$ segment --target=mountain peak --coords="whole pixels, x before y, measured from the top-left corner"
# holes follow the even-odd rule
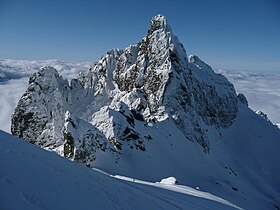
[[[166,28],[167,24],[167,22],[166,17],[160,14],[159,14],[155,16],[154,16],[151,21],[151,28],[152,30],[156,30],[162,28]]]
[[[30,86],[21,100],[13,116],[12,133],[44,147],[52,147],[63,146],[65,151],[59,150],[67,157],[72,157],[75,161],[78,155],[73,151],[84,151],[79,140],[84,139],[84,144],[91,145],[90,157],[95,154],[91,141],[96,141],[89,138],[89,136],[100,139],[97,148],[110,148],[120,154],[121,145],[125,145],[124,139],[134,140],[130,147],[145,150],[145,137],[141,136],[140,131],[134,128],[137,120],[146,123],[153,121],[161,122],[167,119],[173,120],[175,124],[190,141],[197,141],[207,152],[210,148],[205,126],[213,126],[225,128],[230,126],[235,118],[238,110],[237,105],[237,97],[233,86],[223,77],[215,74],[211,67],[206,64],[196,56],[192,56],[188,59],[185,49],[176,36],[172,34],[171,29],[163,15],[157,15],[151,19],[151,26],[146,37],[142,41],[123,50],[112,50],[95,63],[87,73],[82,73],[69,84],[60,77],[52,67],[45,67],[31,77]],[[73,119],[73,130],[68,124],[69,119],[65,117],[65,113]],[[52,142],[46,140],[48,136],[52,136]],[[107,146],[99,143],[108,141]],[[71,147],[71,156],[67,155]],[[50,72],[46,76],[43,72]]]
[[[215,73],[211,67],[196,56],[192,55],[188,57],[183,46],[172,32],[163,15],[157,15],[151,21],[151,26],[147,34],[141,41],[122,50],[114,50],[110,51],[94,64],[88,72],[81,73],[69,83],[65,80],[52,68],[47,67],[31,75],[29,87],[20,100],[12,118],[12,133],[26,140],[39,146],[56,152],[65,157],[91,167],[96,167],[115,174],[126,174],[132,177],[139,177],[149,180],[162,177],[170,177],[170,171],[180,182],[188,182],[195,177],[200,177],[201,183],[205,183],[205,179],[209,177],[209,187],[213,185],[217,190],[224,189],[232,198],[232,193],[238,193],[242,196],[253,191],[258,184],[253,183],[252,189],[243,186],[246,181],[242,178],[254,174],[259,174],[258,181],[269,168],[272,174],[263,180],[279,183],[279,176],[274,171],[280,171],[279,167],[275,170],[276,164],[272,161],[279,153],[279,130],[270,123],[259,119],[256,114],[248,109],[246,98],[241,95],[237,96],[233,86],[224,76]],[[266,160],[259,159],[261,166],[257,164],[253,174],[249,167],[247,174],[243,171],[250,165],[254,167],[251,161],[256,160],[267,151],[272,155]],[[241,170],[237,170],[239,163],[235,162],[237,154],[244,165]],[[249,196],[249,200],[257,200],[256,194]],[[280,197],[272,192],[270,196],[275,198]],[[234,161],[229,165],[231,157]],[[263,132],[262,126],[268,132]],[[267,207],[259,209],[272,209]],[[199,183],[194,181],[192,185]]]
[[[153,31],[160,29],[165,29],[163,30],[167,29],[168,26],[166,17],[160,14],[159,14],[155,16],[154,16],[151,21],[151,24],[150,29]]]

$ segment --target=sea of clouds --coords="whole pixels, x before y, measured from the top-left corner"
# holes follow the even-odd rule
[[[214,70],[218,73],[220,73],[227,77],[230,82],[233,83],[237,93],[243,93],[246,97],[249,103],[249,106],[253,111],[260,110],[266,114],[271,121],[275,124],[280,124],[280,72],[254,72],[240,71],[236,71]]]
[[[83,72],[88,70],[90,66],[90,62],[68,62],[57,60],[28,61],[23,60],[0,59],[0,129],[10,133],[11,120],[11,116],[20,98],[28,87],[28,81],[30,74],[36,71],[41,67],[45,65],[50,65],[57,69],[59,73],[68,79],[75,78],[79,72]],[[264,112],[273,123],[280,123],[280,72],[263,73],[259,73],[240,71],[236,71],[214,70],[218,73],[225,75],[229,81],[233,83],[238,94],[239,93],[243,93],[247,98],[249,102],[249,107],[253,110],[260,110]]]

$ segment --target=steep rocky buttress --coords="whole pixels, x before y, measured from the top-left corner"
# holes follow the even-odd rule
[[[210,140],[207,134],[210,126],[218,139],[220,134],[219,129],[228,127],[233,123],[238,111],[238,99],[233,86],[226,78],[214,72],[211,67],[202,61],[196,56],[192,55],[188,57],[184,48],[172,31],[164,16],[158,15],[151,20],[151,25],[146,36],[139,43],[130,46],[123,50],[116,49],[110,51],[97,62],[92,65],[88,72],[80,74],[69,82],[61,77],[54,68],[46,66],[31,76],[28,89],[20,100],[12,118],[12,134],[16,135],[39,146],[53,150],[66,157],[86,164],[91,165],[97,157],[98,152],[107,151],[113,155],[117,161],[124,147],[141,151],[145,151],[145,142],[157,137],[139,132],[145,128],[149,128],[152,123],[159,123],[170,118],[184,135],[187,141],[197,142],[206,153],[210,151]]]

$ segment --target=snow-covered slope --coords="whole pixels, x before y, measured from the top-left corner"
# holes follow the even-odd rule
[[[66,160],[51,152],[46,151],[28,143],[20,140],[0,130],[0,209],[11,210],[20,210],[25,209],[32,210],[53,209],[51,210],[62,209],[132,209],[240,209],[240,208],[225,200],[214,195],[185,186],[168,183],[153,183],[122,177],[114,178],[104,173],[84,167],[80,165]]]
[[[29,81],[29,86],[19,102],[12,119],[12,133],[45,149],[52,150],[65,157],[92,167],[96,167],[112,174],[117,174],[154,182],[170,176],[176,177],[181,183],[217,194],[247,209],[270,209],[279,205],[280,183],[279,177],[280,167],[279,162],[280,132],[278,128],[249,109],[245,95],[237,95],[232,84],[223,76],[214,72],[211,67],[194,55],[187,56],[184,48],[172,31],[164,16],[158,15],[152,19],[147,35],[138,43],[123,50],[116,49],[110,51],[97,62],[92,65],[88,72],[82,73],[68,83],[53,67],[47,66],[32,74]]]

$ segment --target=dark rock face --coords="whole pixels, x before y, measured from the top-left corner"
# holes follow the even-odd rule
[[[45,67],[31,76],[28,89],[20,100],[12,118],[12,134],[45,148],[51,149],[66,157],[90,166],[97,157],[97,152],[108,152],[118,160],[124,148],[135,149],[141,151],[146,151],[145,141],[153,141],[154,137],[149,134],[142,134],[139,130],[144,130],[149,123],[159,123],[170,118],[189,141],[200,143],[206,153],[210,151],[210,141],[207,135],[208,127],[214,128],[218,134],[220,128],[227,128],[232,124],[238,112],[237,97],[233,85],[222,75],[215,74],[211,67],[206,64],[196,56],[187,56],[184,48],[167,23],[165,17],[160,15],[153,18],[147,34],[139,43],[130,46],[124,50],[111,50],[97,62],[93,64],[88,72],[79,74],[76,78],[71,80],[70,84],[60,76],[53,67]],[[239,96],[240,100],[244,101],[243,97]]]
[[[247,99],[244,94],[238,94],[237,96],[238,100],[246,106],[248,107],[248,103]]]
[[[56,126],[56,129],[62,129],[64,114],[67,109],[68,94],[69,88],[68,82],[61,77],[53,67],[44,67],[38,72],[31,75],[29,82],[29,87],[20,100],[16,109],[12,117],[12,125],[11,130],[12,134],[43,147],[55,147],[60,144],[59,137],[54,136],[52,132],[46,132],[55,128],[51,127]],[[50,125],[53,120],[52,126]]]

